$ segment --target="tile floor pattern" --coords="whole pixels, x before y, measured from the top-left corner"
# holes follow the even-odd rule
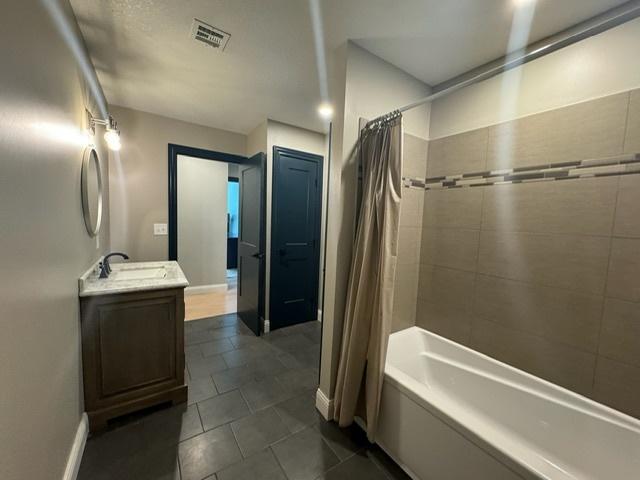
[[[234,314],[230,314],[185,323],[185,347],[189,393],[187,405],[159,408],[118,421],[107,431],[88,440],[77,480],[316,480],[365,479],[372,480],[407,479],[403,472],[376,447],[368,444],[364,435],[357,427],[342,429],[323,420],[315,408],[315,391],[317,387],[320,349],[320,322],[310,322],[282,329],[256,338]]]

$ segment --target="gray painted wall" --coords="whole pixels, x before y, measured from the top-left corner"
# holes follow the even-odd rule
[[[3,332],[0,336],[0,380],[3,392],[0,396],[0,477],[5,480],[62,478],[67,460],[83,411],[81,380],[79,312],[76,280],[109,246],[109,216],[107,200],[102,234],[96,239],[89,238],[83,222],[80,194],[80,178],[83,147],[79,141],[86,106],[95,113],[94,99],[86,89],[70,51],[39,1],[10,2],[0,17],[0,60],[2,67],[0,82],[0,248],[3,253],[0,281],[0,320]],[[99,145],[106,190],[108,190],[108,159],[106,150]],[[67,1],[61,3],[64,17],[76,23]]]
[[[246,136],[244,135],[177,120],[123,107],[110,106],[110,110],[118,122],[122,137],[122,149],[114,160],[111,171],[111,201],[112,211],[117,212],[113,219],[111,232],[113,248],[127,252],[134,261],[155,260],[164,260],[168,258],[168,236],[153,236],[153,224],[168,222],[168,173],[167,160],[169,143],[241,155],[246,153]]]
[[[228,167],[227,163],[179,155],[178,160],[178,257],[180,265],[190,283],[190,287],[210,285],[221,285],[226,283],[227,226],[227,197]]]
[[[350,42],[331,53],[331,97],[335,103],[331,144],[331,159],[330,194],[327,219],[326,284],[323,320],[322,358],[320,381],[320,389],[327,398],[332,399],[336,380],[341,341],[347,286],[355,227],[357,168],[352,153],[358,137],[359,118],[374,118],[429,94],[429,87],[396,67]],[[429,105],[409,111],[404,118],[404,132],[422,138],[426,138],[429,126]],[[410,202],[417,208],[418,202]]]

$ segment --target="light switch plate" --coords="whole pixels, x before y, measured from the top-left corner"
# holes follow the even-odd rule
[[[155,223],[154,226],[154,235],[167,235],[168,233],[167,223]]]

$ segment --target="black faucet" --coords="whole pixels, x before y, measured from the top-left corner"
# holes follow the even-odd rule
[[[128,261],[129,256],[123,253],[118,252],[114,252],[105,256],[102,262],[99,263],[100,273],[99,278],[107,278],[111,272],[111,268],[109,262],[109,258],[115,256],[119,256]]]

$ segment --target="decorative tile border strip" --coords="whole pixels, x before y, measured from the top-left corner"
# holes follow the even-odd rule
[[[466,173],[448,176],[425,178],[415,178],[403,177],[403,186],[407,188],[415,188],[429,190],[511,184],[598,177],[627,175],[640,173],[640,153],[571,162],[564,162],[525,167],[480,172]]]

